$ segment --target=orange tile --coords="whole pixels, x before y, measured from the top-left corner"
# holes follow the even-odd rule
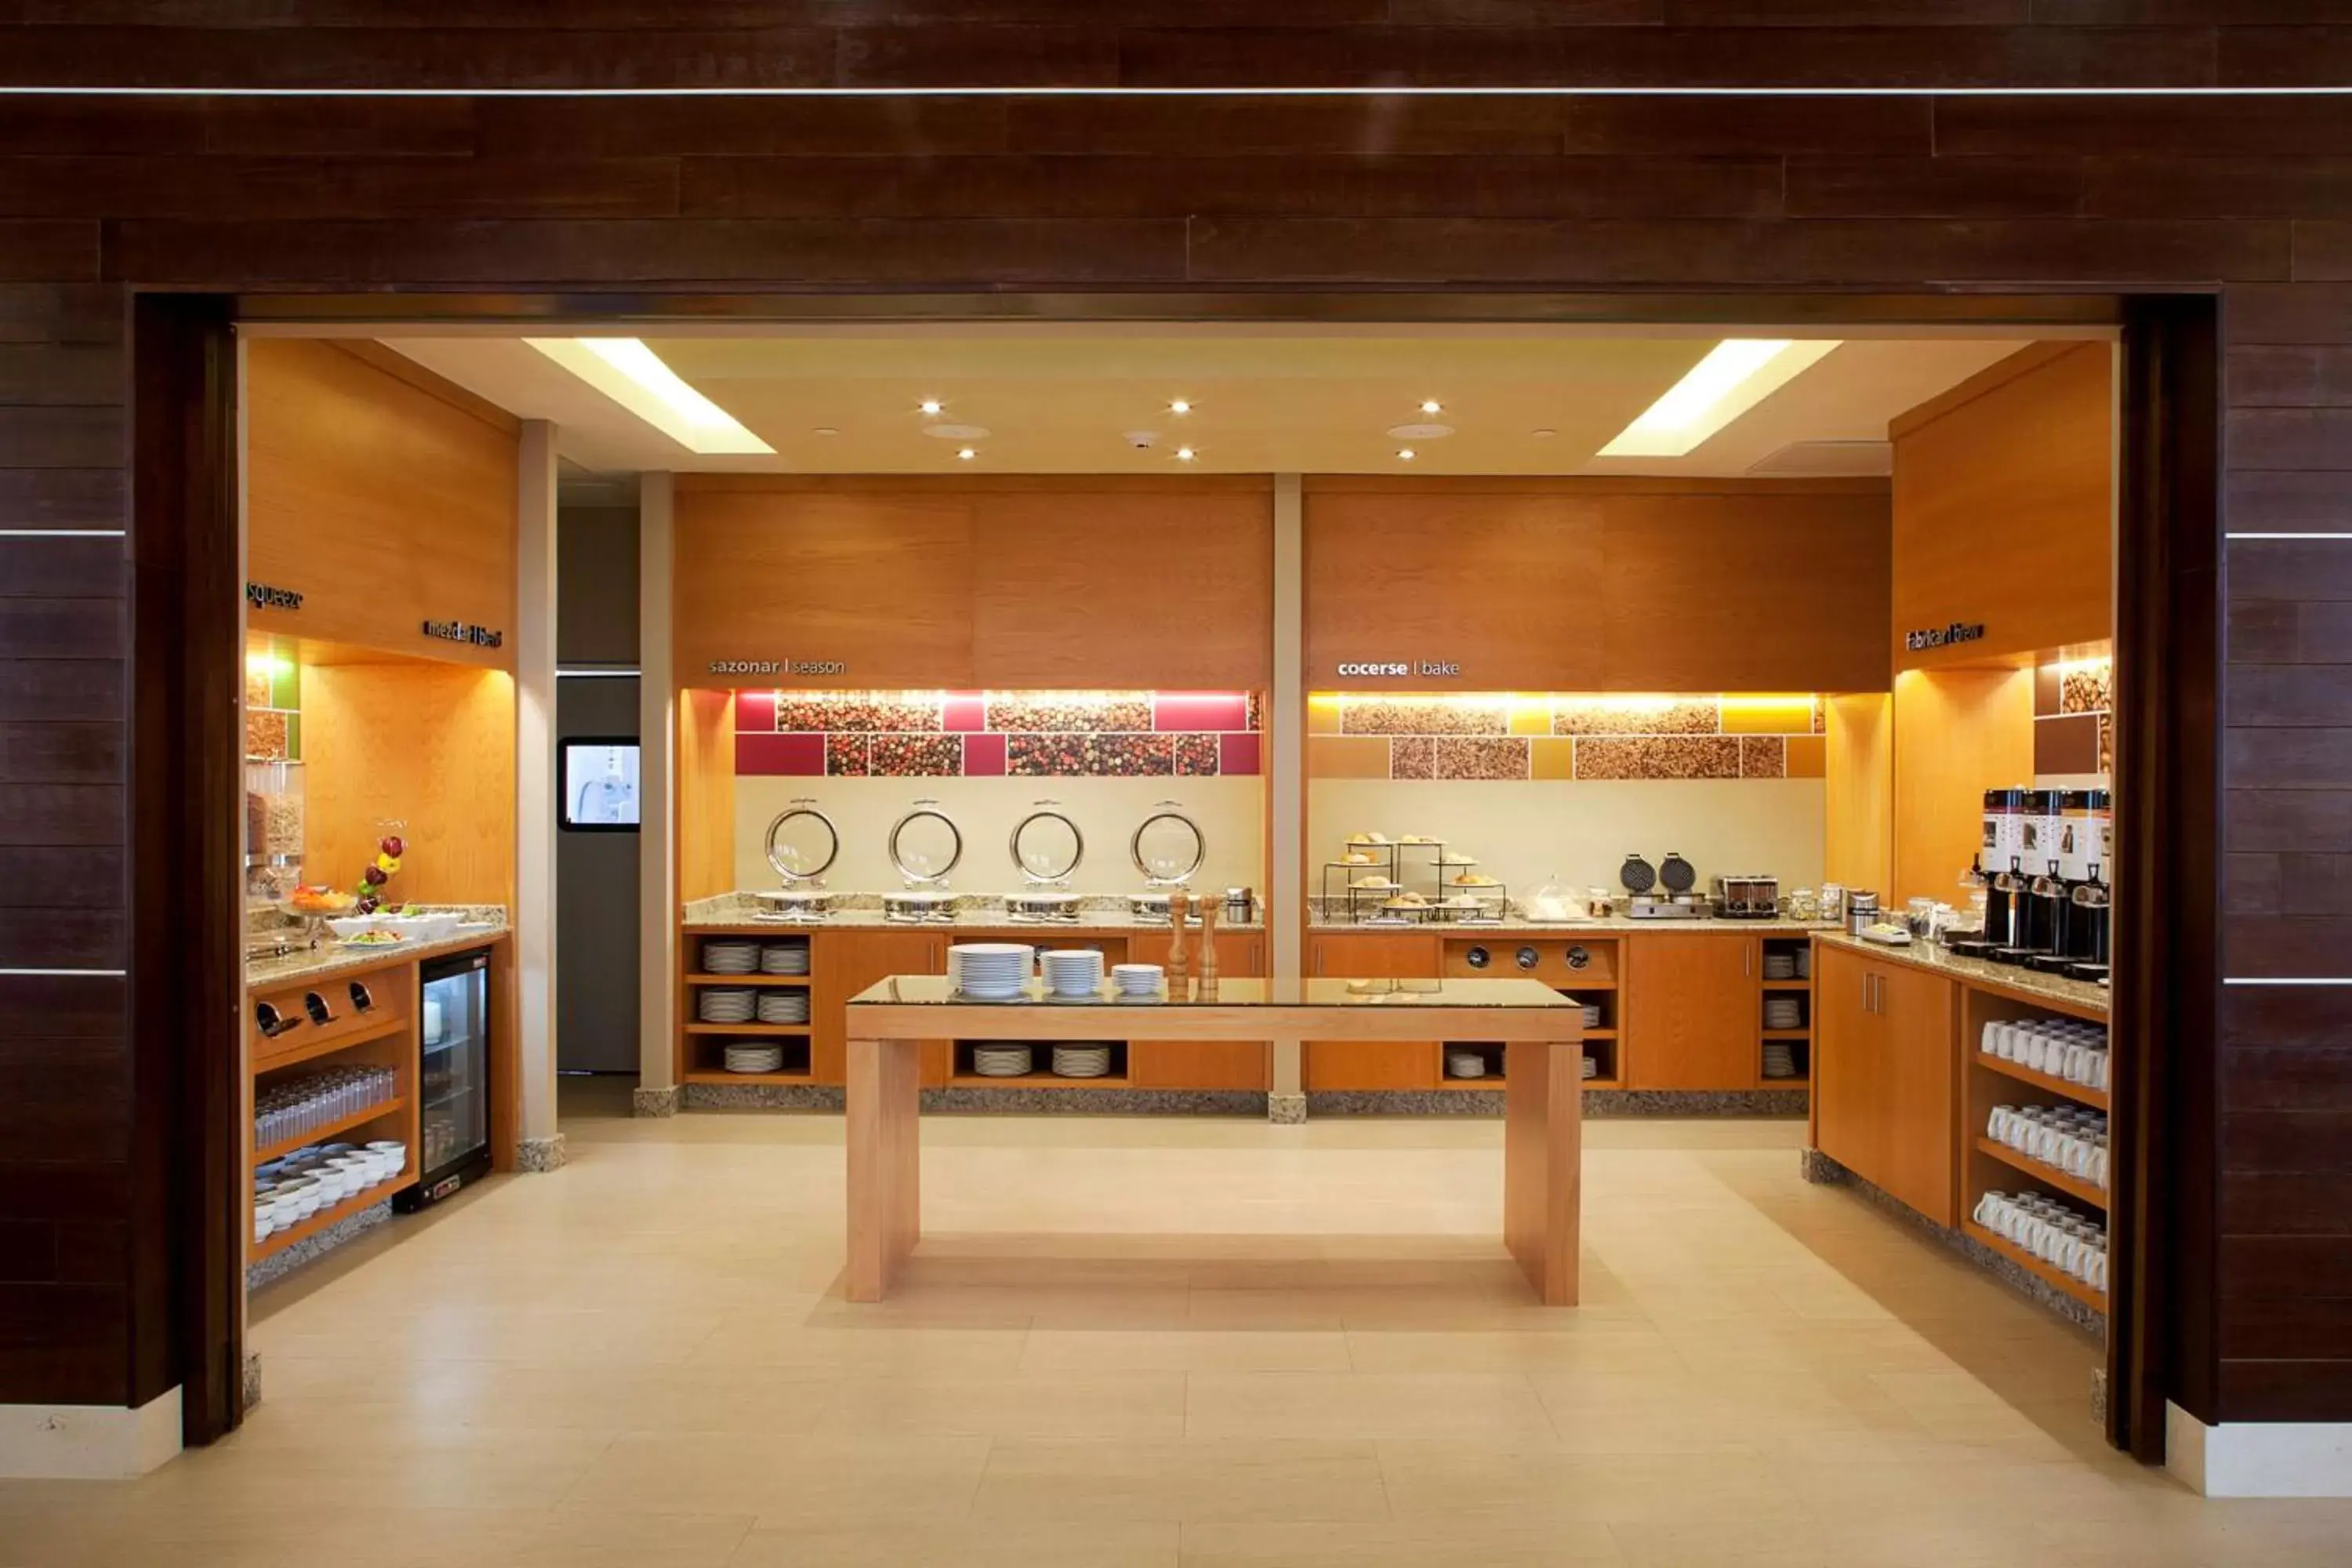
[[[1574,777],[1574,739],[1567,737],[1532,739],[1530,742],[1530,777],[1537,779],[1570,780]]]
[[[1726,696],[1720,699],[1722,732],[1733,734],[1804,734],[1813,730],[1813,699],[1809,695],[1788,696]]]
[[[1334,693],[1309,694],[1307,710],[1307,729],[1309,735],[1337,735],[1342,731],[1342,699]]]
[[[1825,737],[1820,735],[1799,734],[1788,736],[1785,742],[1785,776],[1789,778],[1824,778],[1826,773]]]
[[[1387,778],[1390,774],[1390,743],[1386,736],[1349,737],[1310,733],[1306,755],[1307,776],[1321,778]]]

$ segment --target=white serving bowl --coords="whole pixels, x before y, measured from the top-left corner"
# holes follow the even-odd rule
[[[326,923],[332,933],[340,940],[345,940],[377,930],[388,923],[377,916],[364,915],[328,919]]]

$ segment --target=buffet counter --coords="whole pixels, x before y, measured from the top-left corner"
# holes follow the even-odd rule
[[[466,920],[451,936],[436,942],[411,942],[378,946],[346,946],[327,936],[316,948],[299,945],[285,952],[247,958],[245,973],[247,990],[257,991],[323,979],[356,975],[373,970],[465,951],[497,941],[509,933],[507,911],[498,905],[466,909]]]
[[[1779,919],[1765,920],[1704,917],[1683,919],[1635,919],[1622,915],[1579,921],[1533,921],[1515,912],[1495,921],[1350,921],[1318,909],[1310,912],[1308,926],[1315,931],[1386,932],[1425,931],[1465,939],[1489,934],[1520,935],[1572,939],[1580,935],[1605,935],[1744,932],[1752,935],[1804,935],[1840,929],[1835,922]]]
[[[1853,936],[1839,927],[1820,930],[1815,939],[1822,944],[1944,975],[1982,991],[2045,1005],[2086,1017],[2105,1018],[2109,1010],[2109,989],[2097,984],[2042,973],[2030,969],[1953,954],[1936,943],[1916,942],[1906,946],[1889,946]]]

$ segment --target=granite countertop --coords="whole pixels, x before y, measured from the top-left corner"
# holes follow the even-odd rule
[[[1891,962],[1904,963],[1961,980],[1994,986],[2022,995],[2040,997],[2105,1016],[2110,1007],[2110,990],[2096,984],[2045,974],[2034,970],[1952,954],[1938,945],[1915,941],[1911,945],[1892,947],[1857,938],[1839,929],[1819,931],[1816,938],[1823,943]]]
[[[958,895],[955,914],[948,921],[912,922],[887,919],[878,894],[836,893],[824,917],[805,923],[763,918],[752,895],[734,892],[687,904],[680,929],[690,931],[752,925],[787,934],[834,929],[879,929],[921,931],[992,931],[1104,932],[1166,931],[1166,920],[1138,917],[1125,897],[1082,896],[1076,921],[1018,921],[1009,915],[1001,898],[989,895]],[[1235,922],[1221,916],[1216,925],[1219,931],[1264,930],[1263,918]],[[1187,929],[1199,930],[1197,920]]]
[[[350,948],[337,943],[330,934],[316,949],[302,948],[277,957],[247,959],[245,968],[246,986],[252,991],[272,990],[313,980],[351,974],[478,948],[510,933],[505,909],[487,906],[461,911],[478,923],[474,929],[461,930],[444,941],[383,947]]]
[[[1535,921],[1515,913],[1500,921],[1372,922],[1350,921],[1318,912],[1311,916],[1309,925],[1313,931],[1334,932],[1360,931],[1371,934],[1426,931],[1449,937],[1472,938],[1483,935],[1543,936],[1569,938],[1579,936],[1707,932],[1787,936],[1802,936],[1837,929],[1834,922],[1726,918],[1633,920],[1622,915],[1579,921]]]

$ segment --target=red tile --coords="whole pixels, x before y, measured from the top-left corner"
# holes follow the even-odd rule
[[[739,731],[736,738],[736,773],[740,775],[821,775],[825,772],[824,736],[812,733],[778,734]]]
[[[738,732],[770,732],[774,731],[777,701],[776,693],[772,690],[738,690],[735,700],[735,727]]]
[[[980,732],[986,729],[985,699],[980,692],[950,692],[944,699],[942,730],[951,732]]]
[[[1255,732],[1226,732],[1219,736],[1219,773],[1223,775],[1255,775],[1261,772],[1262,738]]]
[[[963,773],[965,776],[1003,776],[1006,773],[1006,735],[994,732],[973,732],[963,735]],[[955,700],[951,698],[950,710],[952,716]]]
[[[1249,730],[1249,697],[1244,693],[1156,693],[1153,698],[1153,726],[1159,731],[1242,731]]]

